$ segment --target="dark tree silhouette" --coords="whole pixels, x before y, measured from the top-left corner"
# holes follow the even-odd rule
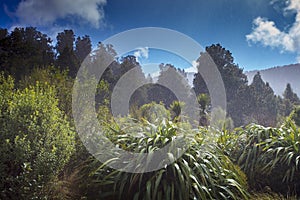
[[[80,63],[84,62],[83,61],[89,54],[92,50],[92,46],[91,41],[89,36],[86,35],[81,38],[82,37],[77,37],[75,44],[75,54]]]
[[[276,125],[278,112],[279,111],[278,100],[274,93],[273,89],[270,87],[269,83],[265,83],[262,79],[260,74],[259,72],[254,76],[252,84],[250,86],[250,92],[252,97],[251,100],[251,110],[249,110],[248,116],[251,116],[255,121],[253,122],[256,122],[262,125],[269,126],[274,126]]]
[[[23,76],[29,74],[33,68],[40,67],[46,67],[54,62],[54,57],[53,46],[51,45],[52,41],[47,35],[40,32],[35,29],[37,28],[30,27],[25,28],[16,28],[9,34],[6,29],[0,29],[0,70],[5,71],[14,76],[18,80]]]
[[[71,77],[75,77],[80,65],[79,59],[77,58],[75,54],[74,47],[75,36],[73,30],[64,30],[64,32],[58,33],[57,38],[57,43],[56,48],[58,56],[57,55],[56,65],[62,70],[69,70],[69,74]]]
[[[243,117],[245,110],[242,108],[245,108],[244,102],[239,100],[243,99],[244,91],[247,87],[247,76],[243,73],[243,69],[239,68],[239,66],[234,63],[234,59],[231,52],[222,47],[220,44],[216,44],[206,47],[206,52],[202,52],[199,57],[197,61],[198,65],[198,72],[202,68],[211,67],[209,63],[207,63],[205,58],[209,55],[213,61],[220,73],[223,80],[226,92],[228,108],[228,113],[232,118],[237,126],[242,125],[243,123]],[[193,82],[195,91],[197,95],[204,93],[204,94],[208,94],[208,90],[205,83],[203,78],[199,72],[195,74]]]
[[[283,94],[283,97],[288,100],[292,103],[295,104],[299,104],[300,102],[300,101],[296,93],[294,93],[290,83],[288,83],[285,90]]]

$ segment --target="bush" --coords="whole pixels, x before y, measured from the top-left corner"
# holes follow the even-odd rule
[[[158,124],[165,119],[170,119],[170,115],[169,111],[165,108],[163,104],[158,104],[154,102],[144,105],[139,109],[140,117],[150,122],[150,123],[154,123]]]
[[[180,121],[180,117],[181,111],[182,111],[184,106],[185,106],[185,103],[184,102],[174,101],[173,100],[172,104],[171,104],[169,109],[170,111],[172,121],[176,121],[174,122]]]
[[[22,77],[22,78],[18,84],[18,87],[22,89],[28,88],[29,86],[33,86],[38,82],[42,84],[46,83],[57,88],[56,95],[56,96],[58,100],[58,107],[63,111],[71,118],[71,108],[73,80],[68,75],[68,71],[62,71],[62,72],[58,69],[52,66],[49,66],[49,67],[41,69],[37,68],[32,71],[29,75]]]
[[[241,167],[246,173],[251,186],[256,189],[262,189],[268,185],[273,191],[285,194],[300,194],[300,167],[299,163],[300,159],[300,130],[291,119],[287,119],[285,123],[279,128],[273,128],[256,125],[249,126],[243,131],[247,138],[245,147],[239,159],[239,163]]]
[[[290,118],[294,121],[297,126],[300,126],[300,108],[298,105],[292,112],[290,115]]]
[[[152,172],[142,173],[130,173],[114,170],[107,166],[108,163],[102,164],[95,160],[94,163],[98,163],[98,167],[94,166],[94,170],[90,173],[90,183],[93,183],[95,189],[94,196],[89,197],[95,199],[180,199],[184,200],[189,199],[248,199],[246,178],[243,172],[239,170],[239,167],[233,164],[228,157],[224,155],[220,149],[214,144],[207,145],[203,139],[206,133],[198,133],[196,139],[190,138],[193,141],[190,147],[181,157],[171,164],[161,169]],[[180,127],[183,127],[186,135],[194,134],[194,130],[188,129],[189,125],[170,122],[163,123],[156,125],[150,123],[133,125],[130,127],[139,126],[146,132],[139,137],[135,137],[130,134],[125,133],[118,125],[111,125],[107,134],[113,142],[127,151],[136,152],[150,152],[155,150],[164,146],[176,138]],[[169,155],[170,160],[174,155]],[[113,160],[108,162],[114,162]]]
[[[0,108],[1,112],[0,125],[0,151],[1,155],[0,164],[0,178],[1,176],[0,187],[1,191],[0,195],[1,199],[32,199],[43,198],[43,192],[51,181],[55,179],[69,159],[74,150],[75,140],[74,132],[63,113],[58,109],[58,101],[55,97],[55,89],[47,85],[42,86],[38,84],[22,90],[14,90],[13,81],[10,77],[6,78],[2,75],[0,77],[0,93],[1,99]]]

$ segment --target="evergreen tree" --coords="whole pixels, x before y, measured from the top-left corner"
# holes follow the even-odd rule
[[[173,65],[169,64],[159,64],[160,72],[157,83],[161,84],[159,87],[164,84],[165,88],[166,89],[162,89],[160,94],[159,92],[153,94],[156,94],[156,98],[160,99],[161,98],[165,104],[167,106],[171,105],[173,101],[179,101],[183,100],[179,98],[183,98],[191,96],[190,95],[190,88],[186,79],[186,73],[183,71],[175,68]]]
[[[293,110],[293,111],[290,116],[293,121],[294,119],[295,124],[298,126],[300,126],[300,107],[295,107]]]
[[[81,38],[82,37],[77,37],[75,44],[75,54],[80,63],[82,63],[84,60],[89,54],[92,50],[92,46],[91,41],[89,36],[85,35],[85,36]]]
[[[280,115],[284,117],[285,117],[289,116],[292,112],[295,106],[300,104],[300,101],[296,93],[293,92],[292,88],[290,83],[288,83],[285,90],[283,94],[283,98],[277,98],[279,99],[280,107]]]
[[[5,29],[0,28],[0,40],[5,39],[8,35],[8,31],[9,30]]]
[[[73,30],[65,30],[62,32],[58,33],[57,38],[56,36],[57,41],[56,48],[58,54],[62,54],[65,51],[66,47],[69,51],[73,51],[74,47],[75,36]]]
[[[199,57],[197,61],[198,65],[198,73],[196,73],[193,81],[195,93],[198,94],[204,93],[208,94],[208,90],[203,78],[199,72],[208,68],[213,67],[211,62],[209,62],[209,58],[211,58],[219,71],[223,80],[226,92],[228,113],[232,118],[237,126],[243,125],[243,116],[246,114],[244,109],[246,105],[244,106],[245,102],[241,100],[244,99],[245,91],[247,88],[247,78],[243,71],[239,66],[234,63],[234,59],[231,52],[222,47],[220,44],[217,44],[206,47],[206,52],[202,52]]]
[[[279,107],[278,100],[274,93],[273,89],[270,87],[269,83],[265,83],[262,79],[262,78],[259,72],[254,76],[252,84],[250,86],[250,92],[252,97],[250,102],[251,106],[251,111],[247,114],[252,117],[252,120],[262,125],[269,126],[275,126],[277,121],[277,117],[279,112]]]
[[[300,102],[300,101],[296,93],[293,92],[292,88],[290,83],[288,83],[285,90],[283,94],[283,97],[287,100],[288,100],[293,104],[299,104]]]
[[[51,44],[51,39],[46,35],[36,30],[36,28],[30,27],[25,28],[16,28],[9,34],[6,29],[0,29],[0,70],[5,71],[14,76],[18,80],[23,76],[29,74],[33,69],[38,67],[43,68],[50,65],[54,60],[54,55],[53,48]]]
[[[64,32],[58,33],[57,38],[57,42],[56,49],[58,54],[56,62],[56,65],[62,70],[69,70],[69,74],[71,77],[75,77],[78,70],[80,66],[79,60],[76,56],[75,54],[74,47],[75,36],[73,30],[64,30]]]

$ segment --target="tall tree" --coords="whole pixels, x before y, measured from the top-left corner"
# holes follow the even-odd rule
[[[137,61],[135,56],[133,56],[129,55],[121,59],[120,70],[120,77],[124,75],[126,72],[127,80],[126,85],[123,85],[124,88],[134,88],[138,85],[141,85],[146,82],[146,79],[144,74],[140,65]],[[136,90],[132,95],[129,103],[131,107],[134,106],[140,106],[146,103],[147,97],[147,95],[146,88],[142,87],[142,88]]]
[[[57,41],[56,48],[58,56],[57,55],[56,65],[62,70],[69,70],[69,75],[73,77],[77,75],[76,74],[79,68],[80,64],[78,59],[75,54],[74,47],[75,36],[73,30],[65,30],[62,32],[57,34]]]
[[[284,117],[286,117],[290,115],[293,110],[295,106],[300,104],[300,101],[296,93],[294,93],[290,83],[288,83],[285,90],[283,94],[283,98],[279,97],[278,99],[280,104],[280,115]]]
[[[160,72],[157,83],[162,84],[157,87],[161,87],[160,92],[158,92],[159,90],[152,95],[158,99],[163,99],[164,103],[168,106],[174,101],[177,100],[181,101],[180,96],[181,98],[185,97],[189,97],[190,95],[190,88],[187,81],[186,77],[186,73],[183,70],[177,69],[172,65],[170,64],[159,64]],[[165,87],[160,86],[164,84]]]
[[[29,74],[33,68],[40,67],[44,67],[49,65],[54,62],[54,55],[52,43],[51,39],[47,35],[40,32],[35,29],[37,28],[30,27],[25,28],[16,28],[9,34],[6,29],[0,31],[0,69],[6,71],[14,76],[18,80],[24,75]]]
[[[201,53],[197,61],[198,65],[198,70],[207,68],[208,67],[212,67],[210,63],[207,63],[207,59],[208,55],[213,61],[220,73],[223,80],[226,92],[227,101],[228,107],[228,113],[232,118],[236,126],[242,125],[243,123],[242,119],[245,111],[243,109],[245,106],[243,101],[240,101],[242,95],[243,95],[248,83],[247,76],[243,73],[243,69],[239,68],[239,66],[234,63],[234,59],[231,52],[222,47],[220,44],[214,44],[206,48],[206,51]],[[204,80],[199,72],[195,74],[193,82],[195,91],[197,95],[204,93],[208,94],[208,90]]]
[[[75,36],[73,30],[65,30],[62,32],[58,33],[57,38],[56,36],[57,41],[56,48],[58,54],[62,54],[64,52],[65,48],[68,48],[69,51],[73,51],[74,47],[73,49],[75,38]]]
[[[254,76],[252,84],[250,86],[250,92],[252,97],[251,100],[251,112],[247,114],[252,117],[254,121],[262,125],[269,126],[275,126],[277,121],[279,107],[278,100],[269,84],[264,82],[259,72]]]
[[[80,63],[82,63],[85,58],[89,55],[92,50],[92,46],[91,41],[89,36],[86,35],[81,38],[82,37],[77,37],[75,44],[75,54],[77,57]]]
[[[8,35],[8,31],[9,30],[5,29],[0,28],[0,40],[5,39]]]
[[[98,79],[97,76],[101,71],[103,74],[98,82],[97,89],[95,96],[96,106],[97,109],[101,109],[105,106],[109,106],[110,102],[109,101],[111,94],[118,79],[117,78],[114,73],[115,69],[118,69],[120,66],[119,62],[115,59],[116,53],[112,45],[105,45],[99,42],[97,47],[89,57],[91,59],[85,59],[81,74],[77,77],[80,81],[81,78],[85,83],[90,84],[90,83],[94,84],[94,80]],[[102,68],[107,68],[103,73]],[[90,86],[85,86],[88,87]]]
[[[296,93],[293,92],[292,88],[290,83],[288,83],[285,90],[283,94],[283,97],[288,100],[292,103],[295,104],[299,104],[300,102],[300,101]]]

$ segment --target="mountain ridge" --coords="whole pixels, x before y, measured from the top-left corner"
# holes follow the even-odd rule
[[[258,72],[260,72],[262,79],[266,82],[268,82],[271,87],[274,91],[275,94],[278,95],[282,96],[288,82],[289,83],[290,83],[293,90],[299,97],[300,95],[300,63],[296,64],[293,64],[281,66],[278,66],[270,68],[260,70],[244,71],[247,77],[249,85],[250,84],[251,84],[253,80],[254,75]],[[187,72],[187,78],[186,76],[187,81],[192,88],[193,86],[194,72]],[[156,82],[158,78],[158,74],[157,76],[153,76],[154,83],[155,82]]]
[[[282,96],[287,84],[290,83],[293,90],[299,97],[300,95],[300,63],[296,64],[293,64],[281,66],[278,66],[266,69],[261,70],[257,70],[247,71],[244,72],[247,76],[249,84],[251,84],[253,80],[254,75],[258,72],[260,72],[261,76],[264,81],[269,83],[272,89],[274,90],[275,94],[280,95]]]

